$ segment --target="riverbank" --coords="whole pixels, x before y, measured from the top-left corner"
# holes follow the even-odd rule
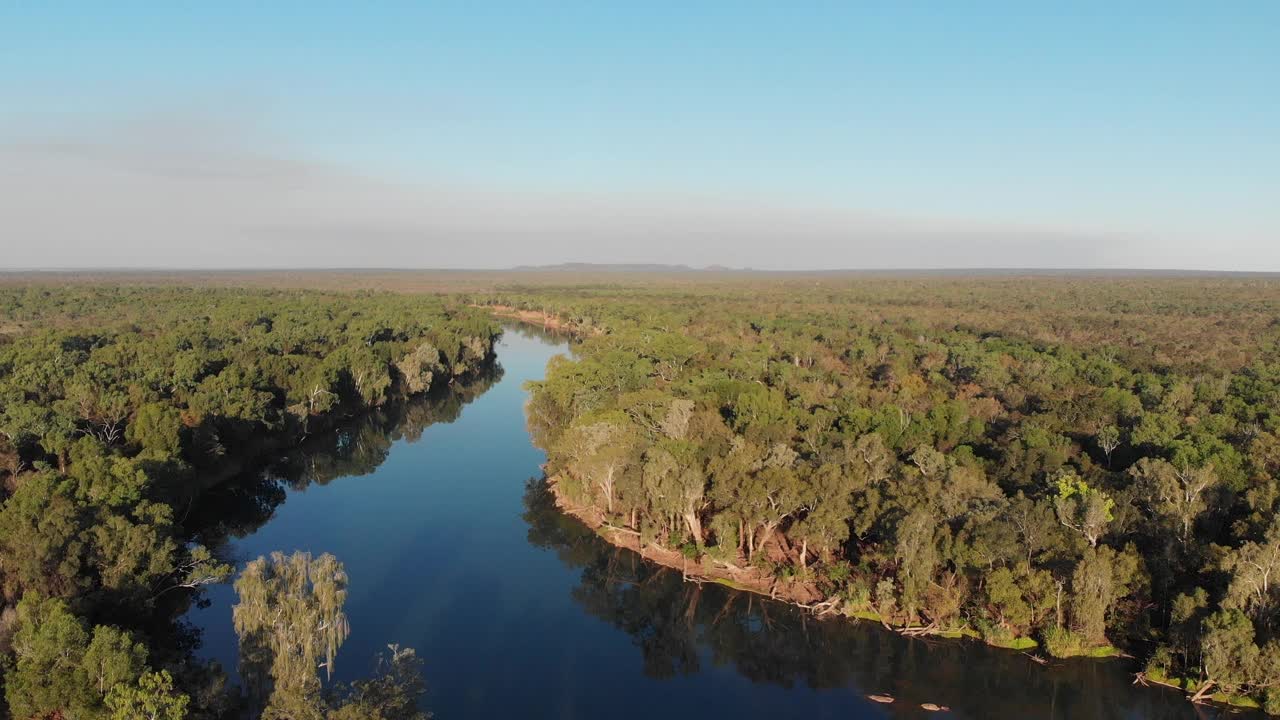
[[[196,469],[193,483],[190,488],[193,500],[202,493],[250,469],[264,465],[266,461],[284,451],[296,449],[310,437],[326,435],[346,424],[356,422],[372,413],[426,398],[444,398],[447,394],[468,391],[473,383],[486,385],[497,368],[496,355],[491,348],[481,363],[456,375],[440,375],[424,390],[417,392],[396,391],[377,405],[342,404],[323,412],[301,416],[285,415],[290,422],[281,430],[253,434],[245,442],[239,443],[229,452],[219,457],[216,466]]]
[[[501,305],[473,305],[470,307],[487,308],[496,317],[515,321],[579,337],[586,335],[598,335],[603,333],[599,328],[581,325],[560,316],[543,311],[525,310],[513,306]]]
[[[557,476],[548,476],[545,480],[560,510],[582,522],[608,543],[632,551],[661,566],[680,571],[685,580],[699,583],[710,582],[763,596],[808,610],[817,618],[841,618],[876,621],[889,630],[909,637],[932,636],[946,638],[966,637],[983,641],[977,633],[968,628],[900,627],[891,625],[876,613],[847,606],[839,596],[826,596],[813,581],[777,577],[754,567],[742,567],[705,556],[693,559],[678,551],[653,544],[643,544],[638,531],[609,524],[597,508],[576,504],[560,490]],[[1036,645],[989,643],[993,647],[1022,651]],[[1044,659],[1032,658],[1043,664]]]
[[[1198,700],[1194,699],[1204,687],[1203,683],[1191,678],[1179,678],[1167,676],[1157,671],[1143,671],[1136,674],[1135,684],[1152,684],[1176,690],[1185,695],[1193,704],[1201,704],[1230,709],[1234,711],[1253,710],[1265,712],[1263,704],[1251,697],[1220,692],[1206,693]]]
[[[632,551],[657,564],[680,571],[686,580],[697,582],[715,582],[732,588],[757,594],[812,610],[820,617],[843,614],[836,606],[837,598],[825,598],[812,582],[778,579],[757,569],[713,561],[708,558],[691,559],[677,551],[653,544],[642,544],[639,534],[633,530],[608,524],[599,509],[574,503],[560,490],[557,478],[553,476],[545,479],[560,510],[584,523],[610,544]]]
[[[660,566],[680,571],[685,581],[699,583],[708,582],[759,595],[808,610],[819,619],[867,620],[877,622],[890,631],[909,637],[927,636],[948,639],[967,638],[995,648],[1016,652],[1043,666],[1048,666],[1052,661],[1031,652],[1039,646],[1029,638],[1018,638],[1011,642],[987,641],[970,628],[929,628],[897,627],[889,624],[878,614],[845,607],[838,597],[824,597],[814,583],[773,577],[755,568],[741,567],[707,558],[691,559],[678,551],[652,544],[642,544],[639,533],[631,529],[608,524],[599,509],[574,503],[561,491],[557,476],[547,476],[544,480],[559,510],[583,523],[604,541],[616,547],[627,549]],[[1192,703],[1232,710],[1261,710],[1260,704],[1250,698],[1219,693]],[[1186,686],[1140,671],[1136,676],[1136,683],[1149,682],[1192,697]],[[1092,659],[1128,657],[1108,645],[1106,653],[1081,655],[1077,657]]]

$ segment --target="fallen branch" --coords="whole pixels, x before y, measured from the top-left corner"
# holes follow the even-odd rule
[[[1214,680],[1210,679],[1205,681],[1197,691],[1189,700],[1193,703],[1201,703],[1208,692],[1216,683]]]
[[[926,626],[904,627],[898,629],[899,634],[909,637],[917,637],[934,634],[939,631],[936,623],[932,623]]]
[[[839,596],[833,596],[826,600],[811,604],[795,603],[800,607],[813,612],[816,616],[820,616],[837,611],[840,600]]]
[[[630,534],[637,536],[639,536],[641,532],[632,529],[614,525],[607,523],[602,523],[600,527],[616,532]]]
[[[736,573],[740,573],[744,572],[744,569],[726,561],[721,560],[713,559],[713,563],[720,565],[731,570]]]

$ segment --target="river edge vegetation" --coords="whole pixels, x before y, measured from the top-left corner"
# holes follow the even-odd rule
[[[441,298],[377,293],[27,285],[0,287],[0,584],[4,597],[0,634],[6,715],[17,718],[233,718],[256,706],[272,717],[358,719],[417,717],[416,658],[409,649],[392,648],[375,678],[320,697],[300,669],[315,643],[274,644],[260,613],[242,612],[242,671],[266,666],[246,699],[217,667],[193,659],[193,639],[177,619],[207,584],[228,580],[233,568],[202,538],[217,534],[199,523],[204,496],[243,468],[327,430],[349,418],[490,373],[498,327],[487,314]],[[242,606],[305,622],[340,608],[343,591],[316,579],[341,575],[336,559],[260,558],[238,582]],[[320,636],[330,656],[342,639],[331,632]],[[313,597],[282,611],[284,598]]]
[[[501,313],[539,314],[579,333],[575,358],[552,361],[545,381],[530,384],[529,422],[536,443],[548,452],[547,474],[561,504],[612,540],[674,567],[805,604],[822,613],[874,619],[907,633],[974,636],[993,644],[1063,657],[1129,654],[1146,666],[1139,679],[1182,687],[1195,701],[1215,700],[1280,712],[1280,522],[1275,515],[1280,494],[1280,284],[1264,279],[921,280],[897,278],[874,283],[825,282],[653,287],[525,287],[471,297]]]
[[[1175,693],[1156,687],[1137,688],[1120,668],[1099,668],[1090,660],[1055,662],[1052,667],[1031,666],[1022,655],[968,643],[901,637],[870,623],[819,618],[791,604],[770,601],[711,582],[690,582],[676,569],[642,559],[639,554],[606,541],[584,523],[562,511],[550,488],[540,477],[528,481],[524,501],[529,543],[555,552],[562,563],[581,572],[571,594],[585,612],[630,636],[641,658],[644,676],[664,680],[729,668],[752,682],[786,688],[821,689],[842,696],[852,688],[895,698],[888,717],[930,717],[923,705],[945,706],[968,718],[1062,717],[1101,720],[1196,717]],[[810,713],[793,704],[791,715],[804,717]]]

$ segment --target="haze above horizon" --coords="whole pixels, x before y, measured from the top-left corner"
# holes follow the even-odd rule
[[[1280,43],[1280,5],[1270,2],[1078,4],[994,3],[826,7],[741,3],[549,6],[511,3],[427,8],[407,3],[355,9],[231,2],[187,7],[146,4],[10,3],[0,9],[0,268],[504,268],[577,262],[748,266],[765,270],[1000,268],[1175,268],[1280,271]]]

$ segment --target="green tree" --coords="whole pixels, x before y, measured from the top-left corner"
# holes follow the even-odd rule
[[[1221,569],[1230,574],[1230,580],[1223,606],[1229,609],[1241,609],[1257,618],[1265,618],[1275,611],[1280,590],[1280,520],[1273,519],[1261,543],[1250,541],[1238,548],[1227,552],[1221,562]]]
[[[1111,468],[1111,456],[1115,449],[1119,446],[1121,437],[1119,429],[1114,425],[1106,425],[1099,429],[1095,437],[1098,447],[1103,450],[1106,458],[1108,468]]]
[[[135,510],[133,518],[111,513],[103,513],[98,521],[85,533],[89,546],[89,564],[95,570],[102,589],[117,594],[120,601],[146,602],[151,599],[154,589],[164,578],[172,573],[178,561],[179,549],[172,537],[171,511],[170,506],[142,501]]]
[[[1031,628],[1037,625],[1054,606],[1055,598],[1053,577],[1047,571],[1033,569],[1028,563],[1021,563],[1014,568],[1001,567],[991,572],[986,578],[985,587],[988,605],[995,614],[997,622],[1012,629],[1019,634],[1027,634]]]
[[[802,567],[806,566],[808,549],[812,547],[820,552],[823,560],[829,560],[833,552],[849,539],[849,526],[850,508],[855,480],[854,475],[835,465],[825,464],[812,474],[810,481],[808,506],[803,518],[796,522],[790,534],[802,541],[799,560]]]
[[[128,683],[139,677],[145,669],[147,650],[143,644],[134,642],[130,635],[114,627],[100,625],[94,628],[92,638],[84,652],[82,662],[87,678],[99,696],[105,698],[108,692],[118,684]]]
[[[138,409],[133,420],[127,427],[126,438],[131,442],[141,447],[143,451],[161,457],[179,457],[182,451],[182,435],[184,428],[179,410],[168,403],[153,402],[144,405]]]
[[[1091,548],[1096,548],[1101,535],[1105,532],[1106,524],[1113,519],[1114,500],[1101,490],[1091,487],[1082,479],[1071,473],[1063,473],[1058,476],[1055,482],[1057,493],[1055,500],[1055,509],[1062,525],[1080,534],[1088,543]]]
[[[1072,629],[1083,637],[1086,642],[1096,644],[1105,643],[1108,617],[1117,601],[1127,596],[1141,580],[1141,559],[1131,548],[1118,552],[1108,547],[1090,548],[1074,569],[1071,581],[1072,596],[1071,607]]]
[[[1197,700],[1205,695],[1212,687],[1217,686],[1230,694],[1249,684],[1257,674],[1261,653],[1254,641],[1254,627],[1250,620],[1238,609],[1218,611],[1206,618],[1201,639],[1201,660],[1205,679],[1193,698]]]
[[[939,527],[935,517],[925,509],[918,509],[907,515],[897,526],[894,558],[898,561],[898,577],[901,588],[901,604],[910,619],[917,612],[929,586],[933,582],[935,570],[939,561],[938,549],[934,539],[935,532]]]
[[[1015,529],[1028,565],[1039,555],[1050,550],[1055,544],[1055,539],[1065,532],[1054,520],[1054,511],[1044,499],[1038,502],[1026,497],[1022,492],[1018,492],[1010,501],[1005,510],[1005,515],[1010,523]]]
[[[49,597],[72,598],[89,585],[82,569],[83,544],[81,537],[84,512],[73,496],[71,486],[50,471],[26,475],[13,495],[6,500],[0,512],[0,564],[4,569],[3,578],[5,594],[11,599],[22,597],[24,592],[32,592]]]
[[[1212,465],[1195,468],[1179,468],[1163,460],[1144,458],[1137,463],[1130,472],[1157,514],[1167,519],[1176,529],[1177,537],[1184,547],[1191,539],[1196,518],[1207,509],[1206,493],[1220,482]]]
[[[596,422],[572,426],[562,439],[558,452],[568,458],[570,471],[596,489],[604,503],[604,510],[612,515],[617,499],[617,486],[625,469],[636,460],[638,436],[630,424],[620,420],[601,420]]]
[[[187,695],[175,691],[172,677],[168,671],[143,673],[135,684],[118,683],[108,694],[105,703],[111,713],[110,720],[185,720],[190,699]]]
[[[446,371],[440,360],[441,352],[429,342],[423,342],[416,347],[396,363],[404,390],[408,394],[417,394],[430,390],[438,375]]]
[[[40,599],[30,593],[18,606],[13,646],[13,660],[6,672],[5,696],[13,716],[22,718],[52,716],[97,718],[105,712],[103,702],[117,685],[133,683],[146,669],[146,648],[127,633],[111,626],[97,626],[90,635],[81,620],[73,615],[61,599]]]
[[[692,456],[692,449],[689,444],[677,441],[668,441],[646,452],[643,470],[643,483],[651,506],[658,517],[677,517],[698,547],[704,544],[701,512],[705,504],[706,479]]]
[[[28,718],[63,712],[84,712],[93,707],[93,689],[86,676],[82,663],[89,636],[80,620],[69,611],[63,601],[56,599],[40,599],[33,593],[26,596],[18,606],[16,628],[13,639],[13,659],[5,674],[5,693],[10,712],[16,718]]]

